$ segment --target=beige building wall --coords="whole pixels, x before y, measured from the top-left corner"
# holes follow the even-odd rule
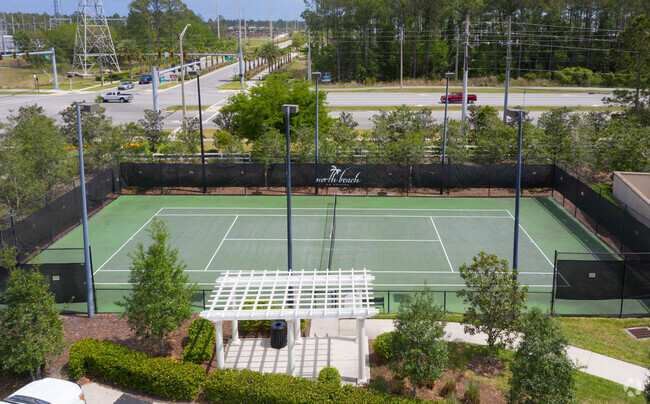
[[[629,212],[639,221],[650,227],[650,173],[630,172],[614,172],[613,193],[616,198],[627,205],[633,210]]]

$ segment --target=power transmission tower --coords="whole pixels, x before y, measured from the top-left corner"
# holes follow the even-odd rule
[[[463,81],[462,111],[462,121],[467,122],[467,91],[468,71],[469,49],[469,13],[466,17],[465,27],[464,56]]]
[[[507,124],[507,117],[506,113],[508,106],[509,82],[510,75],[511,55],[511,18],[509,15],[508,20],[507,48],[506,65],[505,93],[504,102],[504,109],[503,122]]]
[[[81,69],[83,75],[88,75],[92,69],[98,62],[102,65],[121,72],[116,55],[111,35],[105,15],[102,0],[79,0],[77,25],[75,43],[73,66],[73,71],[77,68]]]
[[[51,26],[58,26],[60,22],[61,18],[61,8],[62,10],[61,0],[53,0],[54,12],[53,25],[51,22]]]

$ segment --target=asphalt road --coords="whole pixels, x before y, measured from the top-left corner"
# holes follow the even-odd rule
[[[411,106],[441,106],[440,96],[444,94],[443,90],[438,93],[420,93],[415,89],[411,93],[391,92],[334,91],[327,94],[327,104],[334,107],[353,106],[370,107],[404,105]],[[105,88],[94,91],[61,92],[41,95],[31,94],[22,94],[0,95],[0,122],[6,122],[9,115],[23,105],[36,104],[44,108],[47,115],[56,119],[60,118],[59,112],[75,101],[93,102],[99,94],[116,88],[117,82],[114,87]],[[233,76],[238,74],[238,63],[234,63],[200,77],[202,105],[210,107],[203,113],[204,128],[214,128],[212,121],[220,108],[236,90],[218,90],[219,86],[232,82]],[[541,106],[554,107],[603,106],[603,93],[534,93],[530,94],[514,93],[509,95],[509,106]],[[135,122],[143,117],[143,110],[153,108],[153,101],[151,85],[136,85],[135,89],[126,92],[133,94],[134,100],[128,104],[112,103],[103,104],[107,114],[116,123]],[[164,111],[165,107],[181,104],[181,85],[159,90],[159,103],[164,119],[164,127],[169,130],[178,128],[182,119],[182,111]],[[503,106],[503,93],[479,93],[477,105]],[[192,80],[185,83],[185,93],[186,105],[198,105],[197,80]],[[372,128],[371,117],[378,113],[374,111],[354,111],[352,113],[360,128]],[[461,111],[449,111],[449,118],[460,119]],[[443,111],[434,111],[433,115],[440,122],[443,118]],[[188,110],[187,115],[191,117],[198,116],[198,110]],[[535,121],[542,112],[530,112]],[[280,44],[281,48],[290,45],[288,41]],[[341,112],[331,112],[330,115],[337,117]],[[65,90],[65,82],[61,86]]]

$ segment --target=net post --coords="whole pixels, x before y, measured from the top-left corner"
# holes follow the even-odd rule
[[[558,252],[559,251],[555,250],[554,258],[553,273],[552,285],[551,306],[551,316],[555,315],[554,314],[555,295],[557,278],[557,268]]]
[[[623,279],[622,283],[621,300],[619,318],[622,318],[623,312],[625,292],[625,287],[627,272],[628,255],[623,253],[624,257],[624,264]]]

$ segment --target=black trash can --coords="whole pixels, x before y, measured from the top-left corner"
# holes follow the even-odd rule
[[[287,325],[285,321],[279,320],[271,322],[270,326],[271,340],[271,347],[277,349],[284,348],[287,344]]]

